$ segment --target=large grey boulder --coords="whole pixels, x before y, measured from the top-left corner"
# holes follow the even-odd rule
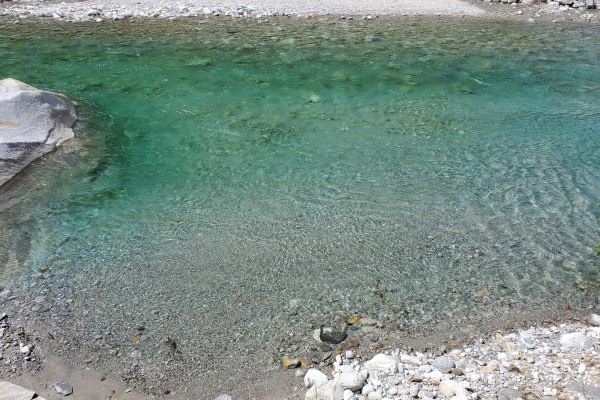
[[[67,140],[75,136],[71,128],[77,117],[73,104],[65,95],[39,90],[15,79],[8,78],[0,81],[0,187],[34,160],[53,150]]]

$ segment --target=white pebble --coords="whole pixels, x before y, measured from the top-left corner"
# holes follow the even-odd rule
[[[346,373],[354,373],[355,371],[354,367],[350,365],[343,365],[339,366],[339,372]]]
[[[326,375],[320,371],[314,368],[310,368],[312,369],[309,369],[304,377],[304,381],[305,387],[309,388],[315,385],[320,383],[324,383],[328,381],[328,379]]]
[[[369,383],[362,388],[361,392],[363,395],[367,395],[370,393],[375,391],[375,389],[373,385]]]
[[[372,392],[367,396],[367,400],[382,400],[382,396],[381,393],[377,392]]]

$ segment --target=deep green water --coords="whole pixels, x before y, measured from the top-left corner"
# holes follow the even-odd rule
[[[304,334],[316,325],[355,313],[377,317],[389,328],[395,320],[403,330],[474,329],[475,325],[509,323],[522,315],[560,314],[567,303],[579,312],[598,304],[599,264],[593,249],[599,238],[600,166],[600,52],[591,29],[478,21],[393,20],[324,22],[277,19],[261,24],[251,21],[84,24],[26,24],[16,27],[4,20],[0,45],[0,77],[13,77],[39,88],[64,93],[78,103],[77,139],[70,150],[59,152],[30,168],[20,181],[2,190],[0,253],[5,286],[16,277],[34,272],[42,265],[51,267],[62,290],[75,292],[97,308],[120,303],[145,316],[156,310],[176,309],[182,318],[169,329],[183,332],[192,319],[203,327],[181,340],[201,343],[218,319],[219,330],[251,325],[269,327],[285,313],[290,299],[299,298],[312,306],[305,319],[284,318],[286,329]],[[384,303],[373,291],[378,280],[387,287]],[[101,293],[93,294],[93,281],[106,282]],[[235,295],[245,301],[241,309],[230,306]],[[319,295],[336,300],[321,306]],[[244,345],[251,346],[257,338],[248,336]]]

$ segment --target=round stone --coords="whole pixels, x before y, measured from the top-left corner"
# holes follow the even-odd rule
[[[455,369],[455,364],[453,360],[448,357],[442,356],[435,358],[432,364],[432,366],[440,371],[440,372],[447,373],[451,372],[454,367]]]

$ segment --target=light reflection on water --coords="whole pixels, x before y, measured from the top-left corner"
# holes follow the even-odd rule
[[[183,315],[167,327],[185,342],[205,347],[207,360],[216,353],[203,339],[218,332],[261,326],[231,345],[230,351],[267,344],[267,353],[279,345],[264,338],[264,331],[292,331],[301,337],[322,322],[340,322],[346,314],[372,316],[402,331],[442,332],[514,321],[521,315],[555,313],[567,304],[581,310],[598,300],[598,262],[591,251],[598,237],[600,119],[597,84],[599,51],[588,35],[559,28],[473,21],[468,23],[448,21],[296,22],[277,19],[259,25],[254,21],[215,23],[177,22],[91,26],[47,24],[9,30],[0,46],[0,68],[4,74],[41,88],[68,94],[80,104],[77,149],[49,157],[44,168],[32,168],[21,182],[4,190],[0,257],[8,278],[49,264],[66,294],[75,290],[72,274],[91,308],[123,303],[148,324],[154,312]],[[302,298],[305,308],[287,317],[288,300]],[[373,294],[377,280],[387,288],[384,301]],[[92,283],[100,278],[106,285],[101,294],[92,295]],[[104,326],[102,314],[89,318],[89,325]],[[231,298],[245,300],[234,308]]]

